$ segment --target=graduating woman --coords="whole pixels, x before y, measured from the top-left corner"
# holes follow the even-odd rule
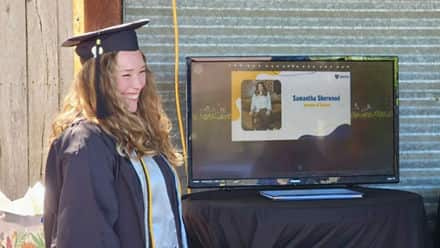
[[[44,213],[44,228],[46,247],[104,248],[121,247],[187,247],[185,229],[182,218],[178,179],[172,167],[180,163],[181,159],[169,141],[170,122],[162,109],[151,72],[147,66],[145,57],[139,48],[135,29],[147,24],[149,20],[145,19],[136,22],[120,25],[73,37],[64,42],[62,46],[76,46],[76,52],[81,59],[82,68],[65,100],[63,109],[56,118],[52,126],[52,140],[46,168],[45,181],[46,191]]]
[[[251,99],[251,105],[249,114],[252,118],[253,128],[259,130],[264,130],[268,129],[268,124],[270,115],[272,110],[271,97],[265,86],[263,81],[258,81],[256,85],[255,91]]]

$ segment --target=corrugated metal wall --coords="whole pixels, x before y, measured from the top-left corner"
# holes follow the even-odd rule
[[[177,7],[180,37],[180,72],[179,77],[182,93],[185,89],[185,67],[184,60],[185,56],[203,55],[398,55],[400,60],[400,157],[401,181],[398,185],[386,186],[417,192],[424,196],[426,209],[431,221],[434,216],[440,185],[440,1],[400,0],[294,0],[250,0],[246,1],[232,0],[178,0]],[[173,82],[174,64],[174,43],[171,1],[157,0],[125,0],[124,5],[124,22],[147,17],[153,20],[148,28],[143,28],[140,33],[142,49],[147,53],[151,67],[155,71],[161,93],[170,116],[175,117]]]

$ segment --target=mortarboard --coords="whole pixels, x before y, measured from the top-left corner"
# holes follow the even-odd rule
[[[102,53],[122,51],[132,51],[139,50],[139,46],[135,29],[149,23],[149,19],[141,19],[141,20],[109,27],[102,29],[73,36],[62,43],[62,47],[69,47],[76,46],[75,52],[77,53],[81,60],[82,63],[95,56],[95,78],[96,100],[96,115],[98,119],[103,119],[109,116],[110,114],[106,106],[99,81],[100,81],[100,71],[99,58]]]

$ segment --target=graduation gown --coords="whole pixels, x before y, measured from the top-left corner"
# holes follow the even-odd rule
[[[44,233],[47,247],[68,248],[66,247],[96,248],[131,247],[129,248],[145,247],[146,242],[144,215],[144,205],[141,184],[135,171],[128,158],[120,156],[116,149],[115,141],[96,125],[85,120],[81,120],[65,130],[62,135],[52,143],[49,153],[46,166],[44,214]],[[179,197],[173,172],[163,156],[155,156],[154,158],[164,176],[176,225],[176,230],[179,246],[182,247],[182,224],[179,212]]]

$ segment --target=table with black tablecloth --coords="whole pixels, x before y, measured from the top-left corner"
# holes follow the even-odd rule
[[[365,188],[354,188],[364,193],[364,197],[360,199],[281,201],[270,200],[259,195],[257,190],[209,191],[190,194],[185,196],[183,202],[183,211],[190,247],[238,247],[242,248],[295,247],[323,247],[327,248],[338,247],[366,247],[370,248],[379,247],[419,248],[432,247],[432,241],[427,226],[424,207],[422,197],[414,193],[396,190]]]

